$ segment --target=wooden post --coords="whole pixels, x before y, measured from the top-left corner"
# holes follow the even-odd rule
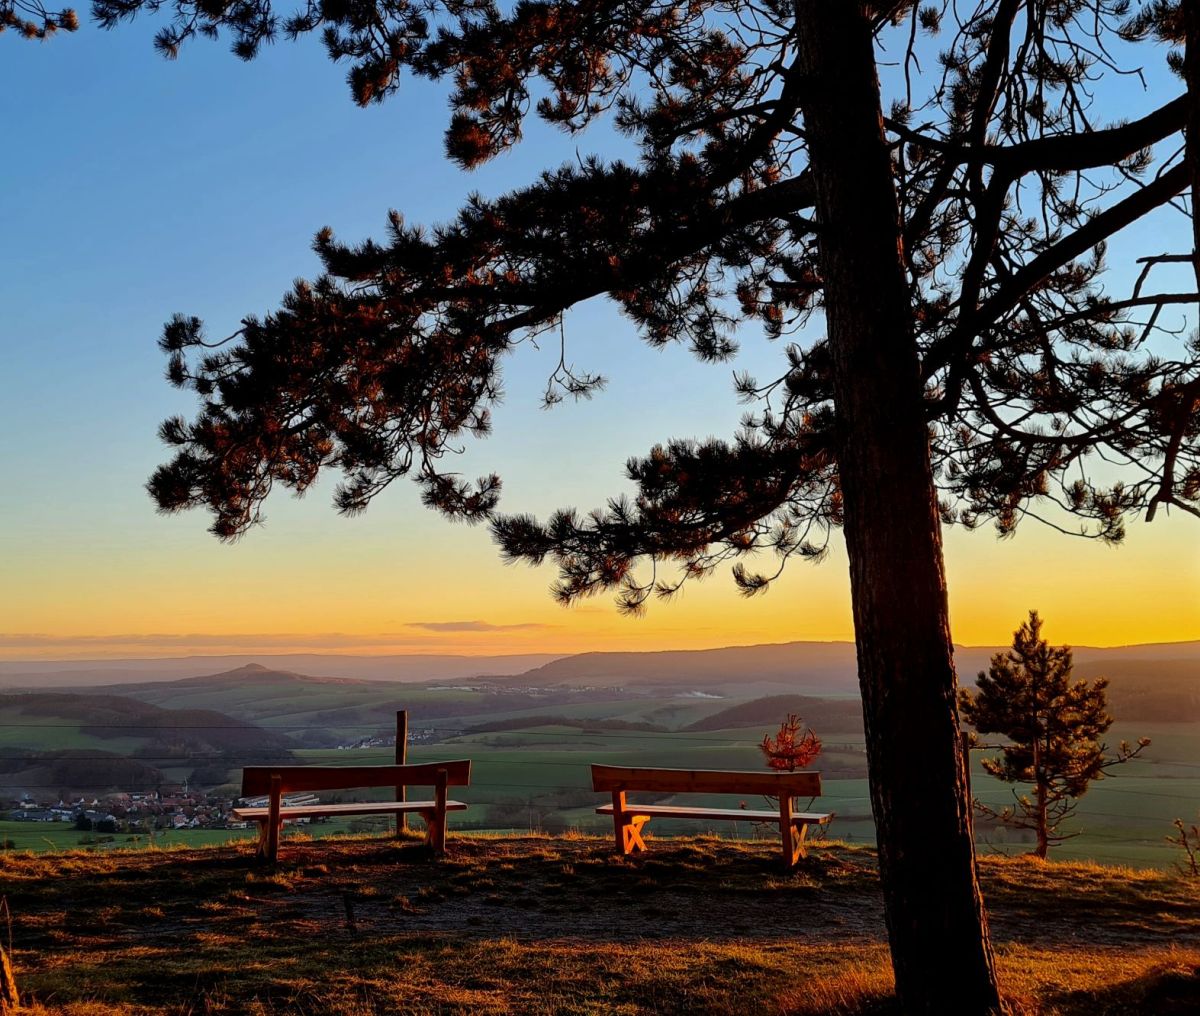
[[[433,846],[435,854],[445,854],[447,818],[448,774],[445,769],[439,769],[436,774],[435,797],[435,829]]]
[[[630,853],[625,833],[626,817],[626,791],[612,791],[613,814],[616,849],[622,854]]]
[[[396,729],[395,762],[398,766],[407,764],[407,743],[408,721],[407,710],[398,710],[396,714]],[[396,822],[396,836],[401,837],[407,830],[407,814],[403,812],[398,812]],[[401,783],[396,786],[396,800],[402,802],[406,801],[406,787]]]
[[[267,861],[272,864],[276,864],[282,820],[280,816],[282,786],[282,777],[278,775],[272,775],[270,779],[269,806],[267,825]]]

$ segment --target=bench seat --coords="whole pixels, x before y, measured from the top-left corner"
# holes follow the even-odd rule
[[[672,806],[666,805],[644,805],[628,802],[624,814],[668,818],[740,820],[780,822],[779,811]],[[793,813],[791,817],[792,824],[828,824],[833,818],[833,814],[813,813]],[[614,815],[614,806],[610,803],[596,808],[596,814]]]
[[[359,802],[280,807],[279,816],[281,820],[330,816],[436,812],[437,801],[419,801]],[[270,816],[270,808],[264,807],[232,808],[232,812],[238,819],[253,820],[264,820]],[[447,811],[465,810],[469,805],[458,801],[449,800],[444,804]]]

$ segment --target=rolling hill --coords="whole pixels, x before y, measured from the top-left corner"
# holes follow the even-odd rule
[[[559,654],[523,654],[492,656],[473,656],[434,654],[403,654],[370,656],[302,653],[274,655],[253,652],[235,655],[134,659],[56,660],[0,660],[0,688],[82,688],[90,686],[170,681],[231,671],[251,663],[275,670],[314,673],[379,682],[420,682],[434,680],[456,680],[486,674],[516,674],[558,658]]]
[[[517,673],[404,682],[371,680],[346,674],[352,660],[320,658],[330,668],[321,675],[252,663],[237,668],[165,680],[126,682],[75,690],[99,710],[97,696],[115,696],[171,711],[200,709],[237,717],[239,722],[266,726],[309,747],[330,747],[392,731],[396,709],[407,708],[411,725],[423,725],[434,740],[447,730],[550,716],[575,721],[615,720],[680,730],[702,722],[706,730],[742,723],[737,714],[717,719],[718,712],[772,696],[801,696],[798,707],[815,726],[832,729],[810,700],[842,699],[835,724],[841,729],[859,729],[860,721],[848,717],[858,709],[854,646],[846,642],[795,642],[708,650],[624,653],[585,653],[553,660]],[[1112,709],[1121,721],[1190,722],[1200,719],[1200,642],[1105,649],[1076,648],[1076,673],[1081,677],[1108,676]],[[996,647],[957,647],[956,656],[964,684],[986,666]],[[76,734],[85,738],[94,733],[77,724]],[[755,715],[746,722],[759,723],[769,718]],[[827,701],[818,708],[826,713],[834,707]],[[73,738],[61,746],[79,747]]]
[[[758,726],[769,728],[775,726],[789,713],[802,717],[807,726],[819,734],[823,731],[861,732],[863,721],[861,707],[857,699],[824,699],[798,695],[776,695],[763,697],[729,707],[690,724],[683,729],[687,731],[713,731]]]
[[[1080,678],[1108,677],[1110,682],[1108,693],[1110,711],[1121,718],[1180,723],[1200,721],[1200,662],[1187,659],[1120,658],[1104,661],[1089,660],[1076,665],[1073,676]]]
[[[293,743],[285,737],[219,711],[204,709],[169,709],[114,694],[52,693],[0,694],[0,798],[15,796],[15,791],[47,786],[95,791],[111,787],[142,789],[170,779],[203,777],[202,783],[222,783],[228,770],[250,763],[290,760]]]
[[[171,709],[216,709],[291,735],[299,742],[310,747],[326,747],[394,731],[396,709],[408,709],[410,727],[424,725],[451,729],[509,714],[612,702],[615,708],[627,704],[629,697],[620,687],[600,690],[553,685],[544,687],[528,686],[525,681],[507,677],[470,679],[468,684],[433,682],[400,684],[339,677],[315,676],[250,664],[232,671],[172,681],[107,686],[101,690]]]
[[[650,685],[667,685],[705,688],[750,680],[760,683],[783,684],[815,693],[857,693],[854,644],[842,642],[794,642],[702,650],[678,650],[655,652],[595,652],[579,654],[556,660],[522,674],[520,678],[533,683]]]
[[[700,688],[729,698],[747,700],[771,692],[817,696],[858,696],[855,650],[852,643],[796,642],[706,650],[645,653],[585,653],[557,660],[510,679],[517,682],[577,685],[622,685],[630,689],[666,688]],[[1110,679],[1110,699],[1121,718],[1187,722],[1200,718],[1200,641],[1111,648],[1074,647],[1077,677],[1106,677]],[[976,673],[986,669],[992,656],[1005,647],[955,647],[955,657],[962,683],[973,683]]]

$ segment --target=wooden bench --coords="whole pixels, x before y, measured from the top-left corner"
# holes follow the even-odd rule
[[[467,804],[447,799],[448,786],[469,786],[471,763],[469,759],[421,764],[358,766],[320,766],[294,765],[246,767],[243,771],[242,798],[267,795],[267,807],[241,807],[232,809],[238,819],[257,821],[259,825],[258,856],[274,864],[278,853],[280,830],[285,819],[375,814],[395,814],[399,833],[402,815],[413,812],[422,818],[426,827],[426,842],[438,855],[445,852],[447,812],[466,809]],[[283,806],[282,795],[291,792],[314,792],[369,787],[388,787],[394,790],[396,800],[339,804],[321,803],[292,806]],[[409,785],[434,787],[434,800],[406,801],[405,788]]]
[[[793,798],[818,797],[821,793],[820,773],[815,772],[717,771],[635,768],[593,764],[591,768],[594,791],[611,793],[613,803],[596,808],[598,814],[613,815],[617,851],[625,854],[647,849],[640,830],[652,818],[747,821],[777,823],[780,829],[783,862],[790,868],[805,854],[805,841],[809,825],[826,825],[833,815],[793,811]],[[765,795],[779,799],[778,811],[731,808],[687,807],[675,805],[646,805],[627,802],[626,793],[639,791],[675,794],[718,794]]]

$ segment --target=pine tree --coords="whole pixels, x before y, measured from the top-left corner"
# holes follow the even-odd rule
[[[346,61],[355,102],[380,102],[399,88],[404,71],[452,82],[446,154],[471,167],[518,143],[532,115],[574,134],[606,114],[639,145],[636,165],[594,157],[564,166],[497,200],[470,197],[456,220],[427,233],[393,213],[385,240],[345,246],[325,229],[315,241],[326,274],[294,288],[277,311],[210,342],[197,318],[177,316],[162,334],[171,380],[200,397],[199,417],[166,421],[161,435],[177,452],[149,484],[162,511],[207,507],[216,536],[234,540],[253,525],[275,484],[303,492],[328,468],[343,472],[337,507],[357,513],[400,475],[416,478],[429,505],[455,518],[488,523],[507,557],[557,563],[564,601],[614,589],[630,611],[729,561],[745,594],[761,593],[790,559],[820,559],[832,530],[842,528],[848,551],[872,796],[897,992],[906,1013],[990,1014],[1001,1006],[974,857],[942,557],[941,526],[992,523],[1005,535],[1030,515],[1115,543],[1132,515],[1168,509],[1200,516],[1200,352],[1173,313],[1200,300],[1200,235],[1192,218],[1190,250],[1141,252],[1137,284],[1119,293],[1107,273],[1107,240],[1149,214],[1185,214],[1200,185],[1200,21],[1193,3],[1090,0],[931,2],[524,0],[505,12],[488,0],[297,5],[170,0],[96,0],[95,13],[109,27],[141,10],[174,12],[157,43],[170,56],[191,36],[232,31],[235,52],[248,59],[275,36],[320,32],[332,58]],[[749,321],[790,342],[776,379],[738,378],[738,393],[755,407],[731,441],[667,441],[627,467],[638,494],[586,515],[565,509],[544,521],[499,513],[499,477],[466,482],[446,462],[464,434],[487,434],[504,356],[530,335],[561,331],[568,307],[607,295],[651,344],[682,342],[710,362],[733,356],[738,325]],[[1182,81],[1171,96],[1152,95],[1130,121],[1106,124],[1094,89],[1163,54]],[[566,351],[548,381],[547,402],[597,391],[603,377],[570,367]],[[778,567],[760,575],[741,559],[760,550],[776,554]]]
[[[1014,634],[1011,650],[993,656],[988,672],[978,674],[976,693],[960,690],[960,714],[980,734],[999,733],[1009,740],[999,756],[982,760],[985,770],[1003,782],[1033,785],[1033,796],[1014,793],[1015,805],[998,811],[976,801],[977,810],[1013,827],[1033,830],[1036,837],[1035,856],[1045,859],[1051,845],[1058,845],[1075,834],[1060,833],[1061,824],[1074,813],[1079,798],[1110,769],[1139,755],[1151,740],[1141,737],[1135,745],[1123,741],[1111,756],[1101,738],[1111,726],[1114,718],[1107,712],[1106,679],[1072,681],[1072,652],[1069,646],[1052,647],[1041,635],[1042,619],[1033,610]]]

